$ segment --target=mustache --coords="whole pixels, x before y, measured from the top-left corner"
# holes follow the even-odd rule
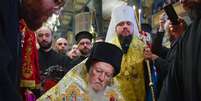
[[[125,27],[122,31],[122,33],[127,32],[131,33],[130,32],[127,28],[126,29]]]
[[[49,42],[44,40],[40,43],[47,43]]]

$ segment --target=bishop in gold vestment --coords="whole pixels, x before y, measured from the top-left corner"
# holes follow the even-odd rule
[[[112,12],[111,19],[109,27],[106,38],[106,41],[112,43],[121,48],[124,54],[123,55],[122,63],[120,72],[114,79],[115,84],[119,84],[117,86],[120,91],[124,97],[126,101],[145,101],[146,94],[145,89],[144,72],[143,61],[144,59],[143,52],[145,45],[140,39],[139,36],[139,31],[136,22],[134,14],[134,10],[129,6],[124,5],[114,9]]]

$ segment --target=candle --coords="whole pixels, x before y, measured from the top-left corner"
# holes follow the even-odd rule
[[[133,6],[134,12],[134,16],[135,16],[137,23],[138,21],[137,22],[138,19],[136,11],[136,8],[134,4]]]
[[[139,29],[141,32],[141,9],[138,10],[139,16],[139,21],[138,19],[139,23],[138,21],[139,25]]]
[[[138,18],[135,5],[133,5],[134,13],[135,18],[136,22],[137,26],[138,24]],[[138,25],[138,27],[139,27],[139,26]]]

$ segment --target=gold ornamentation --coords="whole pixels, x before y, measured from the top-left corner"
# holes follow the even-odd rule
[[[130,45],[127,53],[123,55],[121,67],[121,69],[120,73],[116,76],[114,80],[119,85],[117,85],[120,91],[125,99],[125,101],[145,101],[145,87],[144,76],[143,59],[144,61],[143,52],[144,46],[145,46],[143,42],[136,37],[134,35],[132,41]],[[115,37],[113,41],[113,45],[114,44],[121,48],[121,46],[117,37]]]

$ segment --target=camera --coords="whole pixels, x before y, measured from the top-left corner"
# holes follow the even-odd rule
[[[178,20],[178,16],[173,7],[172,4],[170,4],[168,5],[163,8],[167,15],[169,20],[171,21],[173,25],[175,25],[179,24]]]

